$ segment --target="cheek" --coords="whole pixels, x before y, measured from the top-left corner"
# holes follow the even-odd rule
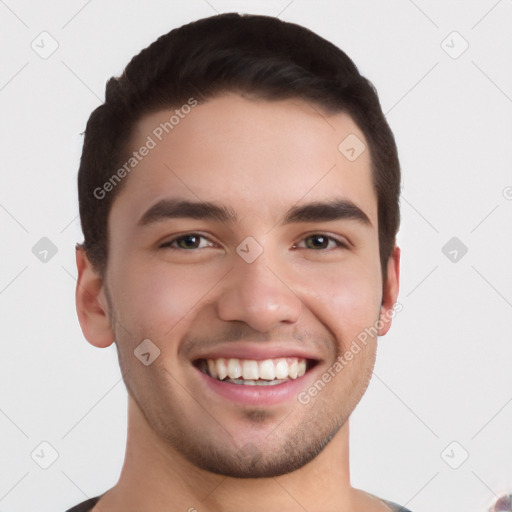
[[[379,305],[380,294],[377,285],[377,281],[368,275],[357,275],[353,273],[341,276],[338,281],[334,275],[330,286],[330,300],[332,310],[342,314],[345,319],[349,318],[355,322],[362,321],[369,316],[373,317]]]
[[[163,338],[182,321],[185,326],[187,315],[193,315],[193,310],[203,300],[207,300],[209,290],[214,289],[215,284],[223,275],[214,270],[199,272],[197,268],[181,266],[175,266],[159,263],[151,266],[147,262],[136,266],[138,271],[130,271],[125,267],[123,275],[131,277],[122,279],[116,286],[118,293],[118,304],[116,309],[135,332],[156,340]]]
[[[304,295],[312,298],[308,305],[320,319],[340,335],[341,339],[347,340],[356,335],[366,327],[374,324],[378,318],[381,301],[381,282],[380,267],[368,262],[354,261],[330,265],[321,272],[315,272],[313,277],[302,278],[302,287]],[[307,269],[301,275],[308,276]]]

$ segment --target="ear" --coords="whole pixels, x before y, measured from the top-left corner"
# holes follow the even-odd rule
[[[397,300],[399,289],[400,261],[400,248],[395,246],[387,264],[387,274],[385,282],[383,284],[383,293],[379,325],[379,336],[385,335],[389,330],[391,326],[392,320],[395,314],[394,307]]]
[[[108,306],[105,293],[103,281],[93,267],[86,255],[82,247],[76,246],[76,263],[78,272],[78,276],[76,290],[76,308],[79,321],[83,334],[89,343],[99,348],[104,348],[110,346],[114,341],[114,334],[111,327]]]

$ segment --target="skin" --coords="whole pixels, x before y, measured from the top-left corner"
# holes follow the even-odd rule
[[[391,324],[391,310],[398,296],[400,251],[396,246],[388,262],[386,283],[382,281],[378,237],[377,201],[371,178],[369,150],[351,162],[337,148],[348,134],[355,134],[367,145],[363,134],[347,114],[328,114],[299,99],[280,101],[255,100],[229,92],[196,107],[133,169],[115,200],[109,218],[109,261],[103,281],[80,248],[77,252],[78,281],[76,295],[78,316],[85,338],[97,348],[116,344],[129,398],[126,457],[118,483],[103,496],[93,511],[251,511],[272,510],[320,512],[384,511],[390,509],[377,498],[351,486],[349,466],[349,417],[367,388],[376,358],[377,337],[370,338],[360,352],[307,404],[300,404],[296,396],[277,404],[262,406],[236,403],[207,390],[190,358],[203,350],[236,345],[302,347],[314,354],[319,363],[305,377],[305,389],[324,374],[362,331],[382,319],[378,335],[385,335]],[[170,217],[141,227],[138,221],[151,206],[163,198],[214,201],[237,211],[238,222]],[[339,198],[350,200],[367,215],[369,223],[348,219],[281,224],[284,213],[293,206]],[[159,123],[168,119],[172,112],[162,111],[144,117],[138,124],[130,145],[138,149]],[[235,248],[249,235],[264,249],[261,255],[250,264],[240,257]],[[159,348],[160,356],[147,367],[132,352],[146,338]],[[173,237],[194,232],[206,237],[183,243],[160,247]],[[316,234],[333,237],[349,245],[339,246],[334,240],[311,237]]]

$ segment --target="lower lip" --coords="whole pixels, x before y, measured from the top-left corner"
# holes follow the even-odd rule
[[[228,382],[221,381],[206,374],[201,370],[196,368],[200,375],[203,381],[211,390],[229,400],[243,404],[252,405],[269,405],[281,403],[296,397],[302,391],[308,387],[307,383],[310,379],[313,369],[306,372],[303,376],[296,379],[291,379],[283,383],[275,385],[251,385],[235,384]]]

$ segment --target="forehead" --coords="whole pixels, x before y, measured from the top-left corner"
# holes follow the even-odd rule
[[[191,108],[163,110],[148,115],[136,124],[129,148],[138,153],[138,159],[114,205],[113,210],[123,210],[126,216],[139,217],[147,207],[161,199],[177,197],[198,201],[212,201],[229,204],[243,217],[253,213],[273,219],[277,213],[300,201],[342,198],[351,200],[365,212],[376,226],[376,198],[371,176],[369,150],[365,137],[349,115],[343,113],[327,114],[314,105],[298,99],[273,101],[248,99],[233,93],[228,93]]]

